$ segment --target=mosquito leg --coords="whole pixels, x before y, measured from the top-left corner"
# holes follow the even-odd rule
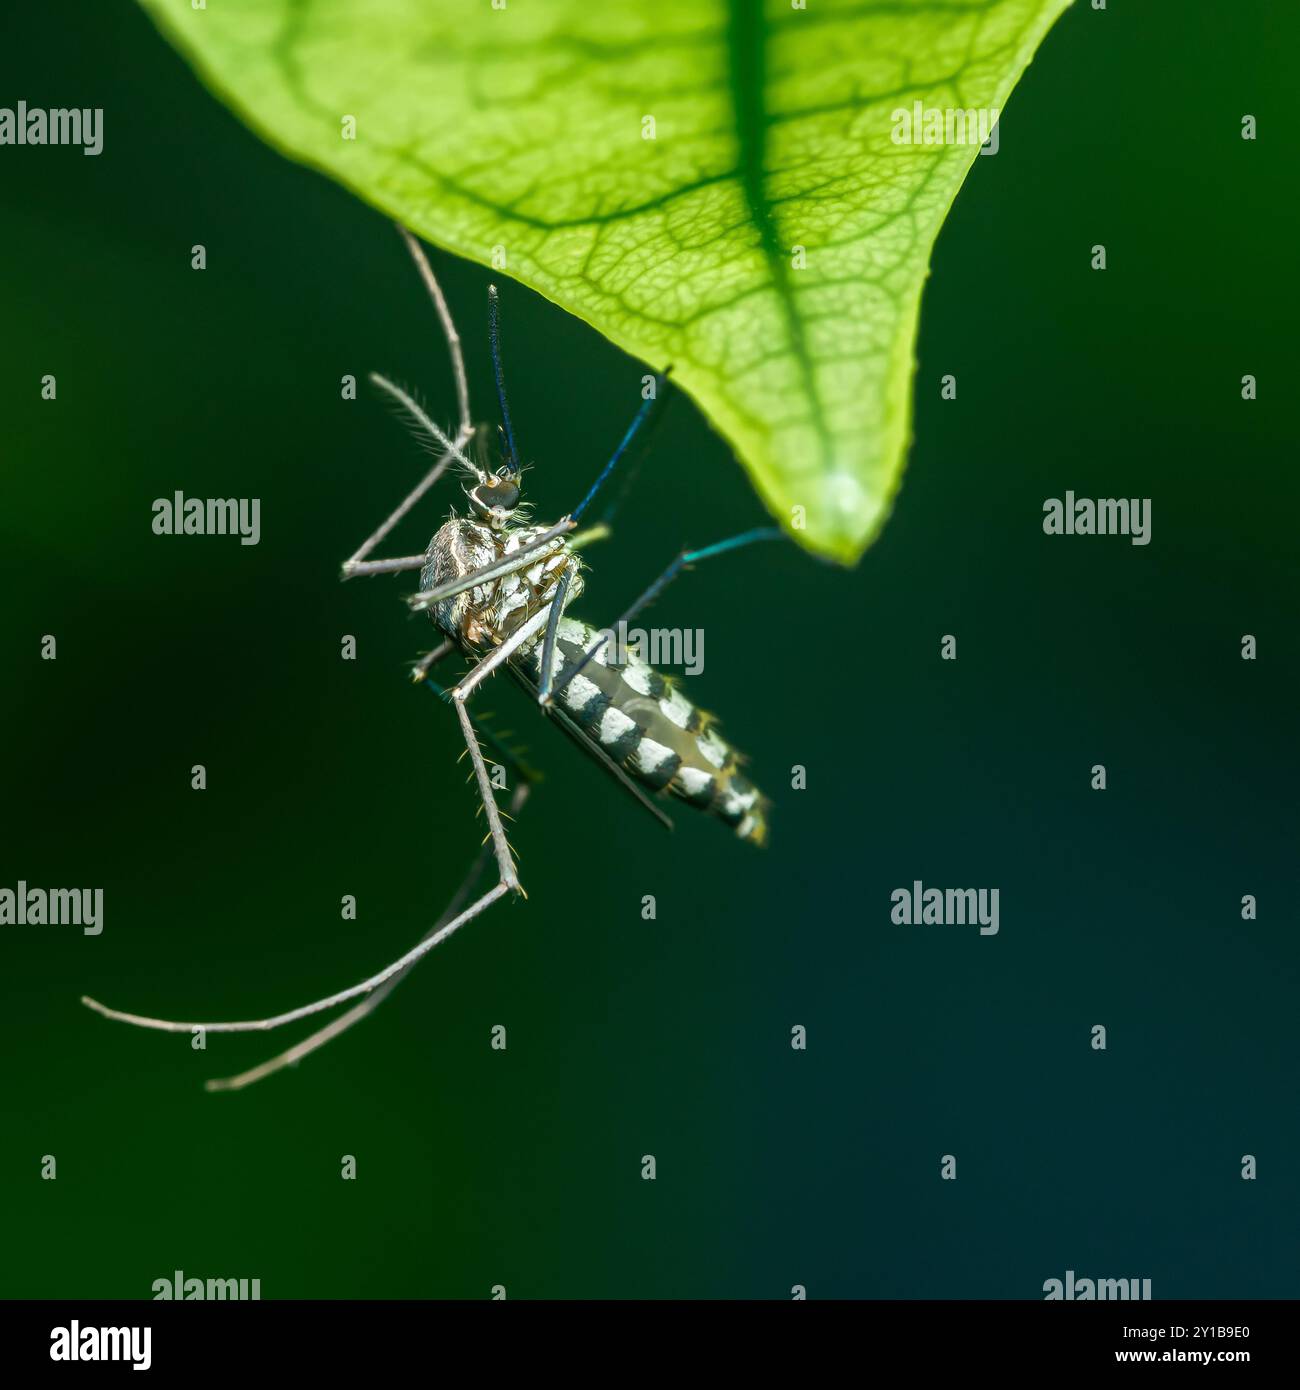
[[[439,924],[408,952],[359,984],[281,1014],[255,1020],[228,1022],[196,1022],[169,1020],[115,1010],[85,995],[80,1002],[107,1019],[164,1032],[237,1032],[270,1031],[363,995],[369,995],[404,973],[427,954],[509,891],[522,892],[476,733],[465,706],[465,695],[453,694],[452,698],[471,759],[480,797],[489,825],[490,838],[500,877],[497,884],[465,908],[454,913],[449,909]],[[339,1019],[322,1032],[321,1044],[351,1025]],[[532,780],[531,774],[513,755],[507,754],[525,784]],[[515,793],[514,806],[520,804],[521,785]],[[355,1020],[365,1014],[354,1011]]]
[[[452,699],[470,755],[482,805],[485,812],[501,881],[492,891],[493,899],[508,890],[522,892],[509,846],[501,822],[493,791],[484,762],[476,733],[465,705],[465,695],[453,691]]]
[[[239,1090],[261,1080],[315,1052],[372,1013],[415,967],[413,963],[397,973],[366,998],[336,1019],[292,1047],[253,1068],[232,1077],[209,1080],[204,1087],[209,1091]],[[490,849],[484,845],[469,873],[439,920],[422,940],[436,933],[459,911],[480,877],[489,859]],[[517,787],[511,803],[511,815],[517,815],[527,798],[531,786],[522,781]]]
[[[373,1012],[419,963],[415,961],[396,973],[360,1002],[325,1026],[285,1051],[251,1069],[232,1077],[209,1080],[204,1086],[209,1092],[243,1089],[306,1057],[345,1032]],[[483,845],[470,871],[438,921],[420,940],[425,941],[440,931],[462,908],[490,859],[493,847]],[[488,732],[484,735],[495,745],[515,771],[518,779],[511,801],[509,815],[512,820],[518,815],[532,790],[535,774]],[[428,687],[438,693],[444,693],[431,680]]]
[[[243,1089],[287,1066],[292,1065],[338,1036],[373,1011],[400,979],[404,978],[410,967],[376,989],[373,994],[301,1042],[261,1064],[231,1077],[209,1079],[204,1084],[204,1089],[211,1092]]]
[[[209,1079],[204,1084],[204,1089],[210,1092],[239,1090],[297,1062],[344,1032],[372,1012],[412,967],[407,968],[381,986],[370,996],[301,1042],[261,1064],[246,1071],[230,1077]]]
[[[644,399],[618,446],[609,460],[578,506],[570,515],[576,522],[596,495],[641,429],[654,406],[666,382],[668,371],[655,376],[655,387],[654,394]]]
[[[137,1015],[113,1009],[84,995],[81,1002],[90,1009],[109,1019],[159,1031],[172,1032],[237,1032],[268,1031],[310,1016],[362,995],[368,994],[392,977],[417,961],[448,938],[463,925],[479,915],[512,887],[517,887],[517,879],[512,873],[510,882],[500,882],[439,929],[380,971],[358,984],[295,1009],[258,1020],[231,1022],[182,1022]]]
[[[452,693],[453,699],[465,700],[485,677],[497,668],[546,624],[555,604],[553,599],[540,609],[517,629],[508,639],[485,656],[461,681]]]
[[[699,561],[763,540],[781,539],[783,534],[778,528],[770,527],[751,530],[700,549],[684,551],[676,557],[666,569],[615,622],[615,629],[629,621],[656,598],[682,570]],[[545,705],[553,703],[554,697],[590,662],[609,640],[607,634],[587,650],[582,659],[568,670],[548,696],[539,696],[539,702]]]
[[[402,224],[395,224],[431,297],[446,339],[456,385],[459,422],[458,432],[467,436],[472,432],[467,378],[459,336],[439,284],[417,239]]]
[[[541,774],[525,762],[521,754],[504,743],[505,734],[498,736],[481,719],[476,729],[481,743],[486,743],[494,750],[503,765],[514,771],[519,781],[535,784],[541,781]],[[444,701],[450,703],[453,694],[429,677],[423,681],[424,687]]]
[[[374,561],[359,561],[349,560],[343,567],[343,577],[347,579],[355,577],[415,570],[423,567],[427,559],[425,554]]]
[[[461,906],[480,875],[487,848],[438,923],[409,951],[361,983],[281,1014],[251,1021],[198,1023],[160,1019],[121,1012],[83,995],[82,1003],[106,1018],[167,1032],[225,1032],[268,1031],[365,995],[364,1001],[301,1043],[256,1068],[234,1077],[209,1083],[210,1089],[239,1089],[318,1049],[368,1014],[425,955],[511,890],[522,892],[475,733],[464,704],[468,691],[458,691],[453,698],[489,824],[491,846],[499,872],[499,883],[465,907]],[[473,432],[469,414],[468,388],[459,338],[437,282],[419,245],[405,229],[399,227],[441,319],[456,380],[460,421],[455,439],[449,438],[404,390],[376,373],[370,379],[392,396],[443,452],[428,473],[343,566],[343,577],[396,572],[424,566],[424,555],[369,561],[365,559],[456,460],[483,479],[484,473],[462,453]],[[446,642],[423,658],[416,672],[420,678],[453,647]],[[520,782],[511,805],[517,811],[528,794],[527,780]],[[552,531],[557,535],[574,528],[568,518]],[[523,566],[512,563],[499,570],[504,574]]]
[[[622,470],[620,486],[614,496],[608,500],[596,529],[603,529],[608,533],[610,529],[610,524],[635,487],[640,473],[651,450],[652,440],[666,414],[666,409],[651,413],[647,427],[639,439],[639,446],[631,460]],[[668,375],[670,368],[665,370],[664,377]]]
[[[411,670],[411,679],[417,684],[426,679],[429,671],[455,649],[455,645],[449,638],[421,658]]]
[[[397,561],[365,562],[365,558],[436,482],[456,458],[465,463],[463,449],[473,434],[467,379],[460,339],[441,289],[419,242],[399,223],[398,229],[435,307],[447,344],[455,381],[458,407],[458,425],[455,440],[449,440],[408,395],[382,377],[372,374],[372,380],[392,395],[422,429],[443,447],[443,452],[429,472],[398,507],[343,565],[343,578],[421,567],[423,556],[415,565]]]
[[[559,620],[564,608],[572,570],[566,568],[558,584],[550,608],[541,655],[539,670],[539,700],[545,702],[549,696],[554,672],[554,656]]]
[[[385,562],[365,562],[365,558],[411,510],[448,469],[470,436],[462,433],[456,437],[456,452],[445,450],[424,477],[397,507],[363,543],[358,549],[342,566],[342,576],[345,580],[360,574],[381,572],[374,567]],[[424,563],[421,555],[418,562]],[[419,567],[411,564],[410,569]],[[408,568],[403,564],[399,568]]]

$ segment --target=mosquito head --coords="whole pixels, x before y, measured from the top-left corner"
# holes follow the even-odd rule
[[[506,466],[500,469],[496,474],[485,473],[474,487],[465,489],[471,507],[477,516],[496,530],[507,524],[514,510],[520,503],[521,491],[516,475]]]

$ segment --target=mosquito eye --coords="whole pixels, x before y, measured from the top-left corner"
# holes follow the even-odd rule
[[[491,505],[510,511],[518,504],[520,493],[519,487],[515,484],[498,479],[491,488],[490,495]]]

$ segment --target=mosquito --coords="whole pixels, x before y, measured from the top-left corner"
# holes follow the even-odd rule
[[[438,921],[409,951],[356,985],[277,1015],[251,1021],[183,1022],[126,1013],[84,996],[81,1002],[106,1018],[149,1029],[179,1033],[270,1031],[354,1000],[361,1001],[297,1044],[245,1073],[206,1082],[207,1090],[238,1090],[301,1060],[369,1015],[427,954],[504,896],[524,894],[479,741],[486,737],[518,774],[507,817],[516,817],[530,793],[534,776],[504,744],[472,721],[467,705],[488,676],[504,668],[566,733],[657,818],[672,827],[659,802],[670,796],[723,820],[741,839],[760,845],[766,838],[769,802],[740,770],[742,759],[721,736],[714,718],[695,707],[678,682],[652,669],[635,650],[610,641],[684,570],[706,559],[782,535],[776,528],[760,528],[679,554],[608,630],[598,630],[567,612],[584,591],[584,563],[578,547],[607,537],[612,508],[601,524],[578,533],[579,522],[641,433],[667,383],[667,371],[657,375],[617,447],[576,507],[552,526],[533,524],[523,496],[523,473],[506,392],[497,290],[489,285],[489,337],[500,424],[501,459],[493,469],[468,450],[475,435],[461,342],[439,283],[417,239],[399,224],[399,232],[429,293],[446,341],[456,388],[458,423],[454,436],[443,431],[405,389],[376,372],[369,380],[392,400],[435,455],[435,464],[342,567],[342,579],[419,570],[419,590],[406,600],[412,611],[428,613],[442,641],[419,660],[410,674],[451,705],[460,726],[488,831],[477,861]],[[422,554],[375,560],[368,557],[453,465],[460,467],[467,511],[459,516],[454,508]],[[469,669],[449,691],[434,682],[431,671],[454,652],[469,660]],[[474,889],[493,860],[498,882],[475,898]]]

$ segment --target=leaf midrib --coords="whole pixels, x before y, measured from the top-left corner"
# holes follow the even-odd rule
[[[767,195],[767,135],[769,124],[766,87],[769,28],[761,0],[728,0],[727,50],[729,82],[737,137],[739,180],[784,321],[790,345],[811,410],[812,421],[821,445],[823,466],[828,466],[830,449],[829,434],[792,281],[792,267],[778,233],[772,206]]]

